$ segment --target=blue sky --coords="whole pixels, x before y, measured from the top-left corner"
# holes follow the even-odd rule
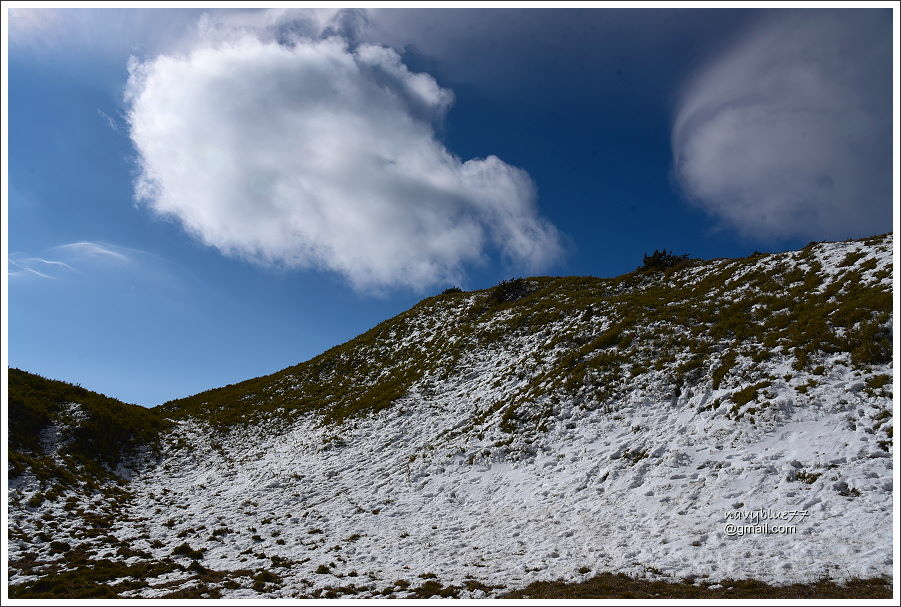
[[[660,247],[706,259],[797,248],[812,240],[860,237],[892,230],[891,109],[892,13],[888,10],[833,11],[652,9],[279,11],[18,9],[10,13],[8,114],[9,364],[147,406],[284,368],[342,342],[452,284],[483,289],[509,277],[536,274],[613,276],[635,269],[644,254]]]

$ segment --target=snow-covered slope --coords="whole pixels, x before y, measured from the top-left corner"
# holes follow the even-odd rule
[[[154,411],[174,424],[151,447],[131,451],[99,492],[70,486],[43,500],[53,483],[26,470],[11,482],[10,582],[22,592],[54,593],[60,580],[122,596],[164,596],[179,591],[195,596],[403,596],[418,589],[460,596],[485,596],[519,588],[537,580],[582,580],[604,570],[661,579],[757,579],[775,584],[891,575],[892,458],[891,235],[861,241],[814,244],[798,252],[683,264],[606,280],[590,278],[538,278],[506,282],[491,290],[435,296],[343,346],[279,373],[170,403]]]

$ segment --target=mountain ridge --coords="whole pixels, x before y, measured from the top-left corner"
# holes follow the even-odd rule
[[[812,244],[799,251],[721,260],[690,260],[612,278],[542,277],[506,281],[491,289],[433,296],[348,342],[282,371],[172,401],[150,410],[159,420],[158,436],[109,467],[110,483],[125,490],[99,500],[127,514],[121,521],[110,513],[90,545],[114,546],[107,559],[128,567],[163,567],[157,586],[183,578],[181,587],[198,586],[199,567],[220,573],[201,584],[210,592],[233,596],[380,595],[385,582],[418,577],[454,587],[459,596],[492,595],[544,579],[582,580],[591,572],[609,571],[674,580],[701,575],[712,581],[747,576],[773,583],[878,577],[890,571],[891,543],[867,550],[855,539],[891,523],[891,359],[892,235],[854,241]],[[45,480],[23,468],[10,488],[10,505],[19,508],[10,549],[71,573],[72,531],[54,531],[71,549],[55,554],[48,542],[33,542],[37,523],[49,510],[76,521],[92,514],[79,490],[65,487],[48,500]],[[822,519],[793,535],[727,538],[722,512],[747,508],[817,509]],[[162,596],[163,590],[146,581],[121,582],[110,590],[122,596]],[[42,577],[20,559],[11,579],[24,588]],[[777,566],[744,564],[775,549]],[[799,545],[811,561],[791,564]],[[843,531],[830,522],[839,516],[852,517]]]

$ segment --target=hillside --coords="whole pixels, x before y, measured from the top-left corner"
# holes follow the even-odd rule
[[[892,575],[892,236],[856,241],[812,244],[800,251],[712,261],[681,260],[671,267],[649,267],[614,279],[541,277],[507,281],[490,290],[439,294],[314,359],[279,372],[145,410],[10,370],[10,596],[497,596],[542,581],[586,582],[605,572],[715,593],[748,579],[773,585],[880,578]],[[782,514],[780,533],[763,533],[743,528]]]

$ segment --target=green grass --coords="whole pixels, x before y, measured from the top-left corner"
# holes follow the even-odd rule
[[[184,568],[177,564],[167,561],[129,565],[107,559],[90,559],[82,549],[74,549],[66,552],[64,563],[68,570],[56,563],[47,565],[41,564],[40,578],[21,584],[9,586],[9,597],[16,599],[34,599],[38,598],[63,599],[88,598],[117,598],[121,592],[147,586],[147,580]],[[30,572],[31,564],[20,562],[9,562],[10,566]],[[121,578],[132,578],[134,581],[126,581],[112,586],[109,582]]]
[[[464,362],[471,352],[508,346],[513,338],[538,336],[536,350],[490,379],[504,396],[482,403],[475,417],[452,432],[483,432],[494,422],[506,433],[491,448],[506,448],[517,437],[544,430],[555,406],[568,399],[615,415],[619,396],[648,386],[673,398],[699,385],[717,390],[707,410],[727,405],[731,419],[754,419],[774,378],[767,377],[765,362],[775,356],[783,356],[799,373],[826,373],[827,356],[844,353],[856,371],[863,372],[871,398],[890,398],[891,377],[872,368],[891,361],[891,288],[863,276],[871,260],[855,254],[832,283],[825,283],[816,256],[817,244],[792,256],[761,255],[729,260],[683,260],[673,266],[606,279],[591,277],[539,277],[506,281],[493,288],[465,293],[454,291],[424,299],[413,308],[316,357],[273,374],[208,391],[152,409],[125,404],[80,387],[9,369],[9,463],[12,477],[29,470],[43,483],[31,506],[39,506],[47,500],[64,501],[70,511],[78,507],[69,492],[75,487],[86,494],[100,489],[120,505],[130,498],[126,491],[115,495],[115,481],[106,469],[142,445],[154,446],[174,421],[193,417],[212,425],[210,445],[222,443],[221,433],[240,425],[268,421],[273,432],[299,416],[316,416],[332,427],[323,448],[342,449],[342,423],[393,406],[417,381],[424,392],[469,371]],[[583,596],[674,596],[722,598],[839,597],[849,589],[824,583],[793,587],[771,587],[754,582],[734,582],[731,591],[677,583],[631,581],[603,573],[579,585],[549,582],[522,590],[540,597],[542,592],[590,593]],[[96,578],[83,571],[51,571],[40,580],[17,586],[15,596],[111,596],[124,590],[107,584],[125,572],[148,573],[101,560]],[[65,404],[77,402],[87,419],[69,427],[61,464],[42,451],[38,437],[52,423],[65,423]],[[114,519],[109,512],[80,512],[86,538],[105,538]],[[454,596],[462,587],[446,587],[429,577],[406,589],[418,596]],[[208,596],[215,591],[212,574],[196,564],[197,586],[172,591],[184,596]],[[885,434],[884,450],[893,436],[888,406],[876,413],[874,430]],[[857,592],[881,592],[885,584],[871,579],[847,586]],[[647,465],[648,453],[639,447],[622,454],[632,464]],[[204,554],[185,543],[173,555],[199,560]],[[61,555],[76,564],[80,549],[56,546]],[[796,473],[799,483],[816,482],[815,473]],[[218,538],[232,531],[222,527],[202,535]],[[269,589],[276,581],[259,579],[253,583]],[[817,382],[795,387],[803,395]],[[878,247],[883,239],[874,238],[865,245]],[[160,567],[183,567],[166,561]],[[488,447],[477,457],[490,457]]]
[[[540,277],[508,280],[490,289],[464,293],[455,291],[429,298],[350,341],[283,371],[205,392],[160,406],[159,415],[173,419],[197,417],[222,430],[267,419],[287,420],[312,414],[337,427],[347,420],[390,407],[422,379],[422,389],[463,372],[459,365],[469,351],[502,345],[512,336],[548,333],[533,357],[494,379],[497,387],[523,378],[501,403],[488,403],[472,425],[459,428],[463,433],[497,415],[506,433],[538,429],[552,407],[546,396],[579,397],[590,406],[605,406],[631,387],[623,378],[641,378],[655,371],[673,370],[657,380],[674,395],[708,380],[715,389],[741,378],[746,387],[735,392],[736,403],[757,397],[751,386],[763,380],[753,374],[776,350],[792,356],[796,370],[823,371],[820,357],[846,351],[855,367],[863,369],[891,360],[889,321],[891,310],[891,287],[863,280],[859,264],[840,268],[841,274],[827,285],[815,256],[818,244],[811,244],[789,261],[787,256],[761,255],[729,260],[683,260],[679,264],[653,272],[638,271],[610,279],[587,277]],[[733,377],[739,360],[751,360],[750,376]],[[420,339],[404,341],[415,329],[423,336],[441,336],[427,345]],[[761,265],[777,261],[775,269]]]
[[[157,411],[119,401],[68,383],[49,379],[11,367],[8,371],[10,473],[13,478],[29,469],[40,480],[54,480],[69,487],[84,479],[77,479],[71,471],[82,469],[93,478],[108,478],[107,467],[114,468],[124,455],[144,445],[154,446],[160,433],[171,425]],[[42,431],[51,425],[57,419],[67,430],[66,443],[59,454],[67,465],[59,466],[43,453],[39,440]],[[77,403],[85,418],[74,424],[64,418],[64,406],[68,403]]]

